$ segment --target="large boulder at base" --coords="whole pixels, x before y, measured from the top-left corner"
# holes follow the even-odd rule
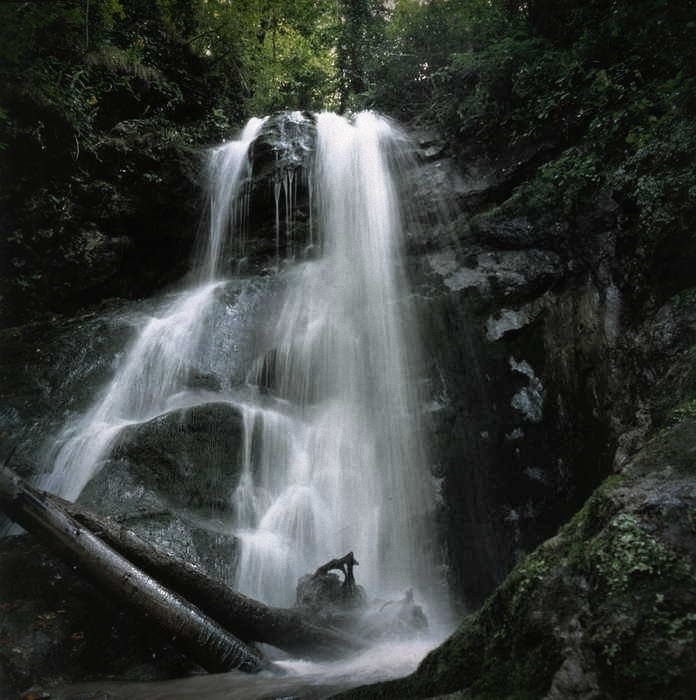
[[[141,424],[131,426],[123,430],[112,453],[113,458],[130,464],[130,473],[138,475],[143,485],[149,490],[185,507],[227,508],[239,476],[239,461],[243,437],[243,419],[239,408],[229,403],[219,401],[172,411]]]

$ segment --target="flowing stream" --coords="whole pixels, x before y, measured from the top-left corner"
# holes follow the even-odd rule
[[[138,336],[126,352],[112,380],[87,414],[66,426],[47,456],[54,468],[42,486],[74,500],[104,462],[122,430],[175,409],[213,400],[230,402],[241,411],[243,425],[241,450],[228,458],[238,461],[239,479],[230,495],[231,529],[242,545],[238,565],[229,577],[240,591],[275,605],[293,605],[295,581],[324,562],[353,550],[360,563],[356,576],[370,596],[394,599],[415,586],[418,600],[434,609],[440,594],[438,549],[432,524],[436,498],[420,416],[421,404],[417,389],[420,357],[418,331],[403,269],[404,210],[399,194],[399,172],[408,165],[408,144],[403,133],[388,120],[367,111],[349,119],[325,112],[311,118],[295,112],[287,117],[294,129],[312,134],[313,145],[305,161],[274,176],[275,250],[272,271],[278,291],[260,316],[252,339],[235,337],[235,324],[218,322],[236,311],[221,298],[229,285],[245,286],[233,273],[229,261],[245,255],[253,176],[253,145],[267,120],[252,119],[238,138],[210,152],[209,229],[199,243],[192,286],[164,301],[157,313],[142,321]],[[212,398],[190,390],[192,370],[216,374],[220,387]],[[298,189],[304,181],[308,210],[304,230],[295,223]],[[229,348],[246,341],[249,364],[241,366]],[[421,641],[417,658],[391,671],[405,674],[429,647]]]

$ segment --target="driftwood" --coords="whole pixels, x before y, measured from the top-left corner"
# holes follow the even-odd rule
[[[325,575],[334,570],[340,571],[344,574],[343,588],[348,589],[352,589],[355,585],[355,580],[353,572],[353,567],[359,565],[359,562],[355,559],[352,551],[341,558],[331,560],[318,568],[313,575],[315,577]]]
[[[302,613],[290,609],[274,608],[234,591],[221,582],[208,576],[200,569],[168,552],[151,545],[123,525],[97,516],[86,509],[53,496],[48,496],[60,507],[66,510],[73,518],[96,534],[115,550],[171,589],[192,602],[211,617],[244,641],[268,643],[290,653],[321,659],[336,658],[365,647],[365,641],[344,632],[310,623]]]
[[[205,669],[216,672],[238,669],[250,672],[260,671],[262,664],[261,656],[182,597],[174,593],[130,562],[70,516],[45,494],[30,487],[4,466],[0,466],[0,506],[12,519],[59,551],[62,555],[78,565],[80,570],[99,587],[140,614],[145,615]]]

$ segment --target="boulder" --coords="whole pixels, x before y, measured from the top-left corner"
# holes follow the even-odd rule
[[[151,544],[167,548],[177,555],[203,567],[210,574],[229,581],[233,578],[238,552],[238,542],[231,532],[231,499],[239,478],[243,425],[240,410],[229,403],[216,402],[173,411],[141,424],[130,426],[122,431],[109,457],[80,495],[78,502],[100,514],[124,523]]]
[[[413,676],[337,695],[345,700],[391,697],[427,698],[466,689],[470,698],[523,696],[556,700],[625,697],[647,700],[658,697],[682,700],[692,697],[696,676],[696,548],[694,544],[694,514],[696,510],[696,417],[659,432],[618,474],[609,477],[568,524],[519,564],[479,611],[467,617],[451,638],[427,656]]]

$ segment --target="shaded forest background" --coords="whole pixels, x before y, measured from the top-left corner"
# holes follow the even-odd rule
[[[198,211],[194,150],[229,137],[248,117],[282,109],[377,109],[410,124],[435,127],[446,136],[452,153],[463,160],[472,148],[494,154],[529,146],[544,154],[504,204],[562,228],[603,192],[621,206],[623,246],[631,250],[635,266],[624,273],[638,293],[654,265],[644,263],[695,245],[688,226],[695,212],[696,190],[692,154],[696,148],[696,13],[690,0],[449,0],[380,2],[376,0],[83,0],[71,2],[5,2],[0,5],[0,154],[3,162],[0,201],[3,325],[17,324],[37,313],[70,312],[104,297],[144,295],[178,278],[184,270]]]

